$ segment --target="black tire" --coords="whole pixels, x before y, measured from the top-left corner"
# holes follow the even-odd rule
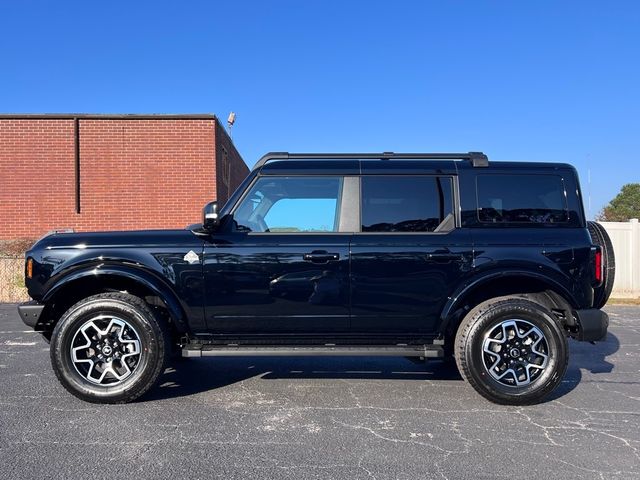
[[[72,306],[60,319],[53,332],[50,350],[51,362],[56,375],[61,383],[70,393],[83,400],[95,403],[125,403],[133,401],[153,387],[165,367],[171,350],[169,333],[164,322],[158,320],[146,303],[138,297],[122,293],[105,293],[86,298]],[[111,334],[101,336],[92,325],[97,324],[106,325],[105,332],[113,325]],[[96,376],[105,371],[103,383],[96,383]],[[104,357],[106,341],[110,348],[111,357]],[[94,348],[90,335],[94,333],[98,339]],[[86,355],[92,359],[77,360],[79,355]],[[114,377],[115,373],[120,373],[121,380]],[[98,351],[102,356],[103,360],[97,360]],[[114,365],[114,370],[109,370],[109,365]],[[80,344],[87,341],[87,348]],[[74,345],[81,345],[72,352]],[[115,317],[117,324],[111,323]],[[117,342],[119,334],[121,341]]]
[[[588,221],[587,225],[594,245],[600,246],[602,251],[603,273],[603,280],[602,285],[594,290],[594,296],[593,307],[599,309],[603,307],[607,302],[611,294],[615,278],[615,256],[612,243],[608,234],[604,227],[596,222]]]
[[[456,334],[455,347],[456,363],[463,378],[481,395],[494,403],[513,405],[526,405],[540,402],[559,385],[566,371],[568,360],[568,342],[563,330],[550,311],[538,303],[522,297],[509,296],[487,300],[474,308],[465,316]],[[504,328],[512,319],[517,319],[518,326],[531,325],[545,337],[539,343],[537,339],[533,345],[519,342],[521,346],[512,345],[510,340],[502,344],[495,340],[490,340],[500,347],[500,352],[488,354],[483,351],[483,346],[492,333],[500,330],[504,333],[516,332],[509,327]],[[522,361],[525,356],[541,363],[541,367],[522,367],[526,364],[530,366],[533,361]],[[522,372],[526,375],[522,385],[516,385],[516,372]],[[543,363],[542,356],[534,352],[535,348],[546,352],[547,359]],[[504,379],[497,380],[494,376],[501,374],[497,367],[504,368]],[[489,364],[495,360],[503,362],[492,370]],[[513,373],[507,372],[511,367],[509,362],[514,362]],[[511,357],[514,351],[523,356]],[[513,339],[514,343],[521,338],[519,334]],[[535,333],[531,333],[531,338],[540,337]],[[506,353],[508,358],[500,357]]]

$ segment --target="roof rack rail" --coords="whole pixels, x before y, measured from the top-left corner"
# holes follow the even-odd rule
[[[278,152],[269,152],[257,161],[253,169],[255,170],[260,168],[268,162],[272,160],[334,159],[414,159],[437,160],[470,160],[473,167],[489,167],[488,156],[481,152],[455,153],[396,153],[392,152],[372,153],[300,153]]]

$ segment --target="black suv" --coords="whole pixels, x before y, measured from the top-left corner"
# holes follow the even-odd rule
[[[529,404],[539,401],[560,384],[568,363],[568,337],[586,341],[602,340],[606,334],[609,318],[601,311],[613,284],[613,252],[605,231],[597,224],[585,221],[577,173],[569,164],[490,162],[484,154],[303,154],[271,153],[262,158],[222,209],[214,201],[203,208],[203,223],[182,230],[94,233],[52,233],[39,240],[26,254],[26,284],[33,301],[18,306],[23,321],[50,340],[52,366],[62,384],[74,395],[92,402],[116,403],[134,400],[152,387],[173,353],[186,357],[278,355],[389,355],[422,358],[454,358],[463,377],[484,397],[502,404]]]

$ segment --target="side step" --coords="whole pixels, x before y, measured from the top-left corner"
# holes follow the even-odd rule
[[[391,356],[437,358],[444,357],[444,352],[442,346],[436,345],[412,346],[401,345],[391,346],[342,346],[330,345],[308,346],[248,346],[226,345],[206,345],[190,344],[182,348],[182,357],[227,356]]]

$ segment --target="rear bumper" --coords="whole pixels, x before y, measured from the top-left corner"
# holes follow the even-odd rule
[[[577,322],[578,330],[574,338],[579,341],[596,341],[603,340],[606,336],[609,323],[609,318],[606,313],[598,309],[586,309],[582,310],[575,310],[573,313]]]
[[[31,328],[35,328],[45,306],[34,301],[30,301],[21,304],[18,306],[18,310],[20,317],[25,324]]]

